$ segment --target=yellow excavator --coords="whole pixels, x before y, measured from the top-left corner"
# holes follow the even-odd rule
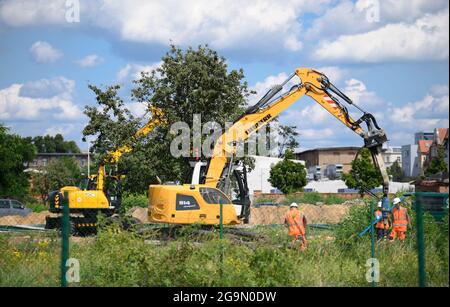
[[[71,224],[70,223],[72,235],[78,233],[82,230],[91,229],[96,227],[97,215],[101,212],[104,216],[109,217],[117,213],[121,205],[122,183],[124,176],[120,175],[107,175],[105,169],[105,165],[117,165],[122,155],[132,151],[131,141],[113,150],[107,154],[103,162],[99,167],[97,174],[88,177],[84,188],[73,186],[68,186],[64,187],[59,190],[50,192],[48,197],[50,206],[49,211],[58,215],[62,213],[62,201],[65,192],[67,192]],[[155,128],[165,122],[163,111],[154,107],[150,108],[151,119],[141,128],[134,134],[134,139],[147,135],[152,132]],[[60,228],[60,216],[48,216],[46,219],[46,229]]]
[[[216,142],[212,156],[206,164],[206,169],[204,173],[197,169],[194,173],[199,174],[206,173],[198,179],[198,184],[172,185],[149,185],[149,220],[156,223],[162,223],[183,225],[190,224],[217,225],[220,220],[220,203],[223,209],[222,217],[224,225],[235,225],[243,223],[248,223],[250,215],[250,200],[245,166],[237,164],[234,158],[238,144],[245,141],[254,133],[264,127],[281,113],[305,95],[311,98],[364,140],[364,146],[370,150],[375,165],[379,170],[383,179],[383,207],[387,218],[388,207],[389,179],[382,157],[382,146],[388,140],[385,132],[379,127],[375,117],[358,106],[348,97],[330,82],[324,74],[316,70],[307,68],[298,68],[285,82],[270,89],[259,102],[247,109],[245,113],[229,127]],[[226,195],[230,185],[231,176],[235,177],[239,191],[236,195],[236,199],[232,200]],[[352,105],[363,114],[357,121],[350,116],[346,105]],[[283,89],[296,75],[301,81],[286,92],[282,93]],[[361,125],[366,124],[366,129]]]

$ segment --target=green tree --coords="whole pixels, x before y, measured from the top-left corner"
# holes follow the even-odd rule
[[[51,191],[57,190],[65,186],[76,186],[79,182],[81,178],[81,171],[75,159],[70,157],[64,157],[59,159],[51,160],[47,167],[38,169],[35,173],[32,174],[32,181],[33,185],[32,192],[40,196],[44,204],[46,204],[46,196]]]
[[[190,169],[188,158],[175,158],[170,155],[170,144],[174,137],[169,132],[170,125],[176,122],[184,122],[193,127],[193,114],[201,114],[202,122],[214,121],[219,123],[232,122],[245,111],[246,99],[251,93],[248,89],[247,83],[243,81],[244,75],[242,70],[233,70],[229,71],[225,59],[207,46],[200,46],[196,49],[190,48],[184,51],[172,45],[170,50],[162,59],[162,65],[157,69],[148,73],[142,73],[140,78],[134,82],[135,86],[132,92],[132,100],[143,104],[148,108],[152,105],[163,110],[168,124],[160,126],[148,136],[133,140],[134,151],[123,156],[119,164],[119,171],[127,175],[125,190],[141,193],[148,190],[148,185],[156,180],[156,175],[164,181],[175,180],[185,181]],[[91,85],[91,89],[96,94],[97,106],[86,107],[85,114],[91,119],[83,132],[84,136],[93,135],[98,136],[92,147],[95,152],[103,154],[130,140],[130,138],[142,124],[140,119],[134,118],[118,95],[119,86],[111,86],[103,90]]]
[[[271,168],[269,182],[276,188],[280,190],[285,194],[289,194],[302,191],[303,187],[307,184],[305,167],[300,163],[295,162],[291,160],[294,156],[292,151],[287,150],[284,159]]]
[[[387,169],[389,175],[392,176],[392,180],[396,182],[403,182],[405,179],[405,175],[404,177],[403,171],[398,161],[395,161],[392,166]]]
[[[358,189],[362,197],[366,191],[376,188],[382,184],[382,176],[373,163],[370,151],[366,148],[361,150],[361,151],[357,159],[352,161],[352,169],[349,173],[343,174],[343,178],[346,184],[349,188]]]
[[[426,177],[438,174],[442,172],[447,172],[448,167],[446,162],[445,159],[445,150],[444,146],[440,145],[437,147],[438,155],[431,160],[427,168],[426,169],[425,173]]]
[[[35,147],[26,139],[14,134],[10,134],[7,128],[0,123],[0,168],[1,172],[0,179],[0,197],[15,197],[21,199],[29,194],[29,184],[28,175],[24,171],[26,167],[26,164],[32,161],[36,153]]]
[[[54,137],[49,135],[44,136],[28,137],[27,140],[35,145],[39,153],[81,153],[80,149],[74,141],[66,141],[61,134],[56,134]]]
[[[279,130],[280,141],[279,144],[279,157],[283,157],[285,153],[286,150],[294,151],[300,145],[296,138],[300,134],[296,131],[297,127],[296,126],[280,125]]]

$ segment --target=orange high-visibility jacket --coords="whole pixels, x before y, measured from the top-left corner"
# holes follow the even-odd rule
[[[289,235],[292,236],[305,235],[305,227],[303,221],[304,216],[303,215],[299,210],[290,210],[286,215],[285,219],[288,225],[289,229]]]
[[[393,227],[397,229],[399,231],[406,231],[407,229],[408,222],[407,217],[407,209],[403,207],[402,207],[397,208],[399,209],[395,208],[392,210],[393,222]]]
[[[375,228],[376,227],[378,229],[388,229],[388,225],[385,225],[385,224],[383,220],[384,219],[380,219],[376,224]],[[382,216],[382,212],[381,210],[377,210],[374,214],[376,220]]]

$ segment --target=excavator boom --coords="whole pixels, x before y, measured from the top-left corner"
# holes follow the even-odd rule
[[[305,95],[310,97],[341,122],[364,140],[364,146],[370,150],[374,163],[383,176],[384,207],[388,207],[389,178],[381,154],[383,145],[387,140],[386,134],[379,126],[374,116],[353,103],[353,101],[332,84],[326,76],[320,72],[307,68],[298,68],[283,84],[273,87],[260,101],[250,108],[229,128],[216,141],[212,156],[207,165],[206,175],[201,184],[195,184],[179,186],[175,185],[151,185],[149,189],[149,201],[150,205],[149,218],[152,222],[180,224],[202,223],[212,225],[219,223],[219,204],[223,206],[223,224],[236,224],[241,221],[248,222],[250,203],[246,178],[246,169],[244,165],[241,172],[233,168],[233,159],[236,152],[238,143],[243,142],[273,120],[281,113]],[[239,198],[232,202],[222,191],[228,192],[229,178],[233,172],[239,187]],[[352,105],[363,114],[359,119],[354,120],[349,113],[346,105]],[[282,93],[283,88],[296,76],[300,79],[300,83],[296,84],[287,93]],[[238,215],[233,207],[237,204],[243,208]]]
[[[374,116],[353,103],[353,101],[333,85],[325,75],[315,70],[307,68],[300,68],[283,83],[273,88],[255,105],[249,108],[244,115],[240,118],[219,138],[214,149],[214,154],[210,161],[206,176],[205,184],[212,187],[217,187],[219,183],[224,177],[223,171],[229,157],[236,153],[236,144],[244,141],[277,117],[282,112],[288,108],[305,95],[310,97],[351,130],[364,139],[364,145],[371,151],[373,160],[383,177],[384,195],[388,194],[389,178],[381,154],[382,145],[388,140],[385,133],[378,125]],[[363,113],[360,119],[354,120],[350,115],[345,104],[352,105]],[[300,83],[294,86],[286,93],[280,94],[284,86],[296,76],[300,79]],[[365,130],[362,126],[363,122],[367,126]]]

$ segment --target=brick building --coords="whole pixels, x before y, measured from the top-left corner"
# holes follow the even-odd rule
[[[37,169],[45,167],[53,160],[59,159],[65,157],[71,157],[75,159],[80,167],[86,167],[88,162],[88,153],[38,153],[32,162],[28,163],[27,168],[30,169]]]
[[[296,158],[299,160],[305,161],[306,165],[306,169],[312,166],[320,166],[324,169],[328,165],[335,164],[339,164],[343,165],[343,170],[345,174],[351,170],[351,164],[359,150],[362,148],[358,147],[334,147],[332,148],[321,148],[304,151],[296,154]]]

